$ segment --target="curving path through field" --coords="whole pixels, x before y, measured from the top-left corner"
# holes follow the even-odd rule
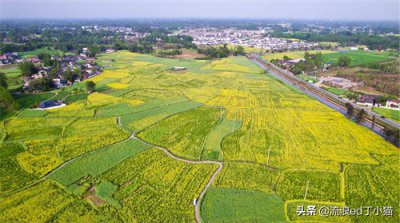
[[[151,144],[137,137],[136,137],[135,133],[131,133],[130,137],[118,142],[112,143],[114,144],[121,143],[132,139],[137,140],[153,148],[160,149],[170,157],[176,160],[188,163],[195,164],[218,164],[219,166],[213,174],[202,191],[199,196],[196,200],[195,209],[195,219],[197,223],[201,223],[200,207],[202,200],[208,189],[212,184],[218,174],[219,174],[223,167],[223,162],[206,160],[203,161],[199,160],[198,161],[194,160],[189,160],[178,157],[173,154],[166,148]],[[21,188],[4,194],[1,194],[0,197],[8,196],[8,195],[16,193],[38,184],[46,179],[53,173],[57,171],[72,162],[81,157],[97,151],[98,150],[94,150],[87,153],[82,154],[67,161],[61,165],[51,171],[41,178],[32,183]],[[121,127],[123,127],[120,120],[119,115],[116,119],[116,124]],[[111,145],[106,145],[109,146]]]
[[[216,177],[222,169],[223,167],[223,162],[215,161],[211,161],[207,160],[203,161],[188,160],[178,157],[173,154],[167,149],[166,148],[151,144],[137,137],[136,137],[135,133],[131,133],[130,139],[134,139],[139,141],[151,147],[162,150],[165,153],[170,157],[176,160],[188,163],[195,164],[218,164],[219,166],[218,168],[211,177],[197,199],[196,198],[195,211],[195,219],[197,223],[201,223],[200,207],[201,203],[202,200],[207,190],[212,184]],[[123,127],[120,120],[120,116],[116,116],[116,122],[118,126]]]
[[[195,164],[218,164],[219,166],[218,168],[211,177],[204,188],[199,196],[196,200],[195,209],[195,219],[197,223],[201,223],[200,208],[201,202],[207,190],[212,184],[216,177],[222,169],[223,167],[223,162],[206,160],[202,161],[188,160],[180,158],[171,153],[170,151],[165,148],[159,146],[153,145],[137,137],[133,134],[132,133],[131,138],[139,141],[147,145],[161,150],[165,153],[170,157],[176,160],[188,163]]]
[[[134,134],[131,134],[130,137],[122,140],[105,146],[82,154],[67,161],[63,163],[63,164],[52,170],[40,178],[33,182],[21,188],[11,191],[1,194],[0,193],[0,197],[4,197],[19,192],[36,185],[50,177],[51,175],[52,174],[70,163],[84,156],[97,152],[97,150],[102,148],[114,145],[120,143],[122,143],[128,140],[132,139],[132,138]]]

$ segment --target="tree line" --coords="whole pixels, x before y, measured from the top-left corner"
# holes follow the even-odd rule
[[[292,34],[280,32],[275,32],[270,35],[275,37],[288,38],[294,38],[312,42],[337,42],[345,46],[364,45],[368,46],[369,49],[376,50],[397,49],[399,49],[400,45],[400,37],[396,36],[386,36],[370,35],[366,33],[358,33],[354,34],[350,32],[340,32],[333,34],[329,33],[323,34],[312,33],[298,32]]]
[[[203,54],[207,57],[204,59],[212,59],[223,58],[227,57],[231,55],[237,56],[238,55],[244,55],[245,53],[245,51],[243,47],[241,46],[237,46],[230,49],[228,48],[227,44],[222,45],[224,46],[214,47],[208,47],[203,49],[199,48],[197,52]]]

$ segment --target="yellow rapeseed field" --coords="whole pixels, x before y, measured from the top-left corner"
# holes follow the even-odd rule
[[[130,85],[118,83],[111,83],[106,85],[108,86],[115,89],[124,89],[128,87]]]
[[[100,222],[145,222],[149,221],[166,222],[195,222],[193,204],[215,172],[215,179],[211,182],[212,190],[230,189],[235,196],[243,193],[259,193],[276,198],[283,204],[278,208],[288,221],[305,220],[297,216],[295,204],[320,204],[345,205],[357,208],[363,205],[392,206],[397,210],[400,191],[398,186],[400,153],[397,148],[366,128],[355,123],[344,116],[294,88],[286,85],[260,69],[244,57],[232,57],[213,61],[177,60],[121,51],[115,53],[99,55],[98,63],[105,65],[105,72],[91,79],[96,82],[97,91],[80,100],[61,108],[42,112],[44,117],[28,117],[12,116],[0,123],[0,133],[4,144],[16,144],[14,153],[0,153],[0,161],[13,168],[13,172],[0,169],[10,180],[16,172],[33,182],[25,188],[14,182],[11,188],[19,189],[1,197],[0,212],[0,222],[29,222],[62,221],[85,222],[89,220]],[[65,161],[71,163],[70,173],[80,179],[67,186],[56,184],[48,178],[42,177],[58,168],[63,171]],[[340,222],[385,222],[385,218],[366,216],[334,219]],[[137,153],[132,153],[133,147],[130,135],[149,143]],[[215,212],[226,214],[237,213],[219,201],[214,201]],[[197,163],[209,159],[220,162],[222,169],[217,173],[218,163]],[[170,68],[176,66],[187,67],[184,72],[173,72]],[[257,213],[253,213],[263,222],[273,222],[275,218],[265,219]],[[83,157],[94,162],[81,165],[78,160]],[[113,147],[113,155],[105,159],[102,154],[109,154],[107,148]],[[201,206],[199,214],[208,214]],[[157,147],[167,148],[169,155]],[[6,191],[0,184],[0,195]]]

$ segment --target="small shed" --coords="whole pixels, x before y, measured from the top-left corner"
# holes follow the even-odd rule
[[[180,71],[187,70],[187,68],[185,67],[174,66],[171,70],[176,71]]]

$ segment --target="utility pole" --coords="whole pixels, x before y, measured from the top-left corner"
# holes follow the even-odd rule
[[[375,115],[373,115],[372,118],[372,122],[371,129],[373,130],[374,129],[375,121]]]

